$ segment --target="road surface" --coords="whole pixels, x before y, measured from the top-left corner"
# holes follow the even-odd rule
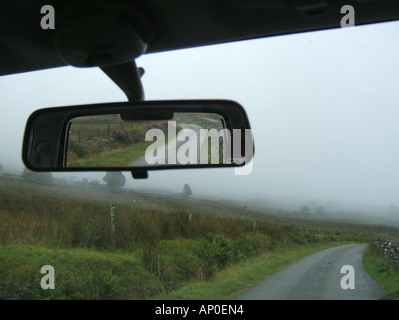
[[[383,291],[365,271],[362,265],[363,253],[367,245],[347,245],[332,248],[318,252],[301,260],[274,274],[235,297],[238,300],[377,300],[383,298]],[[355,288],[344,290],[341,286],[341,279],[348,276],[347,272],[341,273],[341,268],[346,265],[353,266],[354,274],[354,282]]]
[[[200,164],[200,153],[201,147],[203,142],[200,137],[200,130],[202,127],[192,124],[180,124],[181,129],[191,129],[192,136],[195,135],[197,143],[196,148],[196,154],[190,154],[190,164]],[[164,159],[166,164],[168,164],[168,149],[169,143],[164,145],[157,146],[157,155],[156,155],[158,159]],[[140,166],[144,167],[149,166],[146,160],[145,155],[142,155],[128,165],[130,167],[140,167]],[[180,131],[176,139],[173,143],[176,144],[172,148],[176,153],[182,145],[186,143],[186,140],[178,141],[181,133],[182,135],[182,131]],[[176,155],[176,161],[170,164],[173,165],[179,164],[177,161],[177,152]]]

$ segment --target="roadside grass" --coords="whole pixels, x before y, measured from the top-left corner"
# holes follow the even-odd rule
[[[253,283],[268,275],[262,269],[272,272],[296,259],[327,245],[340,244],[344,241],[369,242],[373,235],[369,227],[357,226],[310,224],[308,229],[303,221],[279,218],[275,215],[260,214],[242,207],[220,203],[176,198],[97,192],[86,190],[70,190],[52,186],[42,186],[11,181],[4,183],[0,182],[0,297],[7,299],[150,299],[171,294],[170,299],[177,297],[208,297],[224,299],[230,297],[243,288],[242,283]],[[40,268],[44,265],[53,265],[56,275],[56,290],[42,290],[40,286]],[[111,240],[109,201],[117,201],[115,246]]]
[[[336,246],[350,244],[350,242],[335,242],[333,243],[313,244],[308,246],[283,248],[275,251],[265,252],[258,256],[252,257],[238,263],[230,266],[216,274],[211,280],[204,282],[192,282],[183,284],[182,287],[177,290],[157,296],[153,299],[162,300],[231,300],[238,294],[242,292],[276,272],[293,263],[313,253]]]
[[[214,216],[208,213],[203,213],[201,207],[182,206],[178,199],[167,199],[163,202],[168,210],[152,207],[153,203],[147,207],[125,206],[121,205],[117,206],[116,219],[116,247],[129,250],[143,245],[151,249],[157,248],[162,240],[173,240],[182,238],[191,239],[207,236],[210,234],[222,236],[208,241],[230,241],[244,235],[248,235],[262,248],[269,249],[290,244],[304,244],[322,241],[338,240],[336,234],[331,232],[329,228],[323,230],[317,229],[308,230],[295,224],[280,224],[269,220],[264,216],[258,217],[255,230],[253,219],[248,219]],[[63,200],[33,196],[26,194],[0,193],[0,244],[36,244],[52,247],[82,247],[102,249],[111,247],[111,235],[109,205],[84,201]],[[354,232],[350,230],[341,230],[338,236],[343,240],[360,240],[370,237],[367,233]],[[218,210],[217,206],[212,206],[213,210]]]
[[[125,167],[138,158],[145,155],[146,151],[150,152],[147,148],[153,145],[154,141],[145,141],[145,137],[148,130],[152,128],[157,128],[165,131],[168,124],[164,121],[149,121],[139,122],[123,121],[115,119],[104,121],[104,120],[97,121],[92,118],[86,118],[87,122],[75,122],[73,133],[70,137],[71,143],[71,149],[68,156],[67,166],[72,168],[87,167],[95,167],[99,168],[108,167]],[[108,138],[112,138],[112,147],[106,147],[106,143],[100,139]],[[166,133],[164,143],[167,144],[170,136]],[[114,131],[120,132],[116,136]],[[158,147],[164,144],[161,142]],[[129,133],[133,128],[134,130]]]
[[[101,251],[85,248],[52,248],[29,245],[0,246],[0,299],[47,300],[71,300],[75,299],[84,300],[142,299],[160,292],[159,280],[143,266],[142,260],[133,253]],[[55,289],[42,290],[41,285],[41,279],[44,275],[39,272],[44,265],[51,265],[55,271]]]
[[[390,259],[385,257],[384,253],[381,248],[373,243],[368,246],[365,252],[364,256],[363,263],[365,269],[368,273],[380,286],[383,290],[385,294],[384,299],[389,300],[399,300],[399,265]]]
[[[236,295],[275,272],[305,256],[330,247],[340,245],[344,243],[328,243],[298,247],[284,248],[249,258],[215,272],[209,279],[190,281],[186,278],[181,282],[177,279],[167,279],[174,282],[175,290],[169,290],[170,283],[156,272],[151,272],[137,253],[130,253],[122,250],[112,251],[106,250],[102,251],[85,248],[52,248],[29,245],[16,245],[0,246],[0,299],[50,300],[76,300],[154,299],[171,300],[177,299],[192,300],[219,300],[232,299]],[[51,265],[55,271],[55,289],[43,290],[40,285],[43,275],[40,271],[43,265]],[[168,266],[173,273],[180,273],[180,277],[186,272],[196,272],[187,260],[180,268],[174,262]],[[168,255],[171,260],[182,254],[180,250]]]
[[[126,167],[133,161],[145,154],[147,148],[152,142],[142,142],[136,144],[110,151],[103,152],[95,155],[90,155],[89,157],[82,159],[77,159],[68,163],[68,167],[76,168],[83,167]]]

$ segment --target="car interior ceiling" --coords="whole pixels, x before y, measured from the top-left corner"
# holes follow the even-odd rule
[[[334,1],[312,0],[291,1],[285,0],[264,1],[258,0],[223,0],[219,1],[209,0],[194,1],[178,0],[149,0],[141,1],[123,0],[125,6],[130,6],[136,14],[132,16],[132,20],[145,20],[150,26],[150,36],[144,54],[215,44],[248,39],[339,27],[342,15],[340,9],[343,5],[350,4],[356,8],[356,25],[395,20],[399,19],[399,2],[395,0],[378,0]],[[8,1],[2,4],[1,14],[0,75],[4,75],[64,66],[68,64],[59,55],[53,43],[54,30],[42,30],[39,23],[41,16],[40,9],[45,3],[40,0],[25,0],[23,1]],[[75,1],[58,0],[47,3],[53,5],[57,16],[65,9],[65,3],[71,4]],[[114,1],[96,0],[96,5],[106,5]],[[91,2],[87,1],[78,1],[79,5]]]

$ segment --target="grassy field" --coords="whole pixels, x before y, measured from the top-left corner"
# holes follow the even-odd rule
[[[256,256],[243,260],[236,264],[230,266],[216,274],[215,277],[208,281],[194,282],[184,284],[177,290],[155,297],[155,299],[166,300],[228,300],[232,299],[238,294],[244,291],[272,274],[297,261],[302,258],[321,250],[327,249],[334,246],[348,244],[344,242],[333,242],[331,243],[319,243],[302,246],[289,247],[272,251],[268,251]]]
[[[144,155],[148,146],[154,142],[150,141],[151,142],[144,142],[136,143],[134,147],[130,145],[110,151],[103,151],[99,153],[86,158],[80,159],[75,157],[73,161],[69,161],[68,166],[73,168],[88,167],[95,167],[99,168],[108,166],[113,167],[127,167],[131,162]]]
[[[399,300],[399,265],[394,262],[385,256],[382,250],[374,244],[371,244],[366,250],[364,257],[363,264],[365,269],[374,280],[378,283],[385,293],[385,299],[390,300]]]
[[[237,281],[248,285],[300,257],[328,246],[341,244],[345,242],[370,242],[375,233],[388,229],[382,226],[371,226],[323,223],[289,219],[279,216],[279,212],[274,210],[259,212],[249,210],[242,206],[195,199],[137,194],[126,190],[114,193],[103,190],[71,189],[54,186],[47,186],[0,179],[0,299],[119,299],[196,298],[215,297],[226,299],[245,287],[241,285],[235,289]],[[51,265],[55,268],[56,290],[42,290],[40,286],[40,267],[44,265]],[[113,244],[110,223],[110,201],[116,205],[116,221],[115,244]],[[252,280],[247,279],[248,273],[252,276]],[[226,283],[220,282],[224,278]]]
[[[0,272],[1,283],[0,288],[0,299],[88,299],[92,300],[99,299],[141,299],[159,293],[159,282],[143,265],[140,258],[133,253],[102,251],[85,248],[53,248],[37,245],[1,245],[0,254],[1,267]],[[45,275],[40,273],[41,267],[45,265],[50,265],[54,267],[55,273],[55,290],[43,290],[40,285],[41,278]]]
[[[148,129],[145,123],[137,123],[122,121],[118,115],[105,115],[101,116],[82,117],[72,121],[69,137],[67,167],[99,167],[110,166],[123,167],[144,154],[146,149],[152,142],[145,142],[145,133]]]
[[[152,121],[122,121],[119,115],[103,115],[83,117],[72,120],[69,132],[68,147],[67,167],[75,168],[86,167],[123,167],[128,166],[131,162],[144,155],[148,147],[153,144],[153,141],[145,141],[146,134],[151,129],[159,129],[164,133],[165,145],[169,140],[169,138],[178,133],[181,129],[178,124],[177,129],[174,123],[191,124],[195,124],[205,128],[214,128],[218,130],[222,129],[222,123],[219,116],[212,114],[194,113],[186,114],[178,112],[169,124],[166,120]]]
[[[305,256],[326,248],[337,245],[337,243],[330,244],[317,244],[306,246],[287,248],[266,252],[230,265],[222,269],[207,280],[189,279],[176,286],[176,290],[167,290],[163,279],[149,270],[139,254],[122,250],[100,250],[84,248],[52,248],[36,245],[0,245],[0,277],[2,281],[0,287],[0,299],[88,299],[92,300],[125,299],[154,299],[171,300],[175,299],[194,300],[200,299],[209,300],[218,300],[231,299],[237,294],[269,275]],[[54,267],[55,273],[55,290],[43,290],[40,285],[42,275],[39,270],[45,265],[50,265]],[[187,260],[185,273],[193,271],[187,269],[189,265]]]

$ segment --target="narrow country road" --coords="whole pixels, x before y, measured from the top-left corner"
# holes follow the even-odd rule
[[[197,142],[197,147],[196,154],[190,154],[190,163],[194,163],[196,164],[200,162],[200,154],[201,146],[203,142],[200,138],[200,130],[202,127],[192,124],[179,124],[182,129],[192,129],[192,134],[196,136]],[[157,158],[165,160],[165,164],[168,164],[168,144],[162,145],[157,146]],[[143,155],[138,158],[130,163],[128,166],[131,167],[137,167],[142,166],[144,167],[149,166],[146,160],[145,155]],[[186,143],[184,140],[182,141],[175,141],[175,147],[171,148],[174,152],[178,151],[181,146]],[[179,137],[182,132],[179,132],[176,140],[179,140]],[[173,162],[172,165],[176,164],[176,162]]]
[[[297,262],[274,274],[235,297],[238,300],[375,300],[383,298],[383,291],[366,272],[362,265],[363,253],[367,245],[345,245],[324,250],[309,256]],[[347,273],[341,273],[341,268],[346,265],[353,266],[355,288],[344,290],[341,286],[341,279],[347,275]]]

